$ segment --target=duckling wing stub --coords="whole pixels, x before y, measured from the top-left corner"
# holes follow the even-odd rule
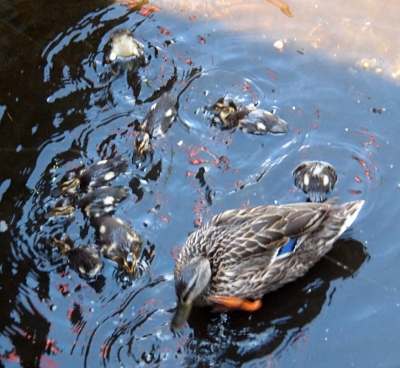
[[[270,132],[274,134],[281,133],[285,133],[288,131],[289,127],[287,123],[273,114],[263,110],[254,110],[252,111],[247,111],[247,114],[240,113],[244,115],[242,116],[237,115],[239,123],[239,126],[244,132],[252,134],[262,135],[266,134]]]

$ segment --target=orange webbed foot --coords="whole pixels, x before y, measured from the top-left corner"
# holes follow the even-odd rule
[[[221,306],[227,309],[227,310],[236,309],[252,312],[258,310],[262,305],[261,300],[250,301],[245,299],[235,297],[221,296],[216,295],[209,298],[214,303],[218,304],[217,310],[219,310]]]

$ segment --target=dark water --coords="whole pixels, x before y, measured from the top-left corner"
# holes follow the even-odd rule
[[[1,365],[13,367],[126,367],[137,366],[160,367],[184,366],[191,367],[399,367],[400,296],[399,292],[397,204],[399,200],[398,147],[399,86],[367,71],[334,62],[314,49],[304,53],[291,46],[280,52],[260,35],[224,32],[218,22],[200,17],[192,19],[161,11],[146,16],[140,9],[99,1],[88,2],[22,2],[1,4],[0,136],[2,159],[0,170],[1,219],[7,222],[9,230],[0,234],[1,284],[2,307],[0,345]],[[305,277],[264,298],[263,307],[255,313],[216,314],[196,308],[182,334],[176,337],[168,330],[175,303],[173,277],[174,255],[197,225],[225,209],[256,205],[305,201],[305,195],[294,188],[291,171],[302,159],[328,160],[337,170],[340,179],[333,193],[345,201],[362,198],[367,201],[355,224],[326,256]],[[46,218],[46,212],[56,204],[50,193],[65,172],[81,164],[88,165],[118,153],[125,155],[130,163],[127,171],[112,183],[130,187],[131,196],[117,208],[116,215],[129,223],[143,236],[143,274],[129,286],[121,277],[113,262],[106,260],[102,275],[93,283],[84,282],[48,242],[55,234],[65,231],[80,244],[94,241],[94,230],[79,210],[70,217]],[[135,122],[142,122],[156,91],[172,80],[175,65],[178,77],[174,88],[180,91],[189,72],[201,69],[201,74],[180,97],[179,117],[164,138],[156,140],[154,158],[139,167],[132,163]],[[203,108],[226,94],[244,105],[255,103],[266,110],[274,109],[292,127],[287,135],[259,137],[222,129],[211,124],[211,117]],[[103,61],[109,35],[116,27],[130,27],[144,45],[149,64],[137,71],[114,75]],[[215,157],[223,158],[218,166]]]

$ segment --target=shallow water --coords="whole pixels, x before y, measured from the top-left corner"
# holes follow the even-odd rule
[[[376,18],[383,7],[371,0],[358,8],[336,2],[337,10],[309,2],[290,4],[294,17],[288,18],[269,2],[252,2],[246,6],[236,2],[217,2],[204,5],[160,2],[160,10],[148,15],[145,7],[100,1],[45,4],[28,2],[2,5],[1,107],[0,144],[2,155],[0,194],[2,203],[0,217],[8,226],[0,247],[2,306],[0,345],[1,365],[13,367],[105,366],[292,367],[399,367],[400,355],[397,345],[400,298],[398,290],[396,204],[399,198],[398,99],[399,82],[392,74],[397,72],[394,35],[397,3],[386,2],[387,23],[354,38],[358,27],[368,17]],[[357,220],[329,254],[303,278],[265,297],[262,309],[252,314],[235,312],[218,314],[195,308],[181,335],[173,335],[168,328],[176,304],[173,277],[174,257],[189,233],[211,216],[229,208],[304,201],[307,197],[294,187],[291,172],[304,159],[329,161],[338,171],[339,183],[330,196],[340,196],[343,202],[361,198],[367,200]],[[140,277],[130,284],[125,281],[113,262],[107,261],[100,277],[89,284],[78,276],[48,241],[56,234],[65,231],[79,244],[95,241],[94,230],[78,209],[71,217],[47,218],[46,213],[57,201],[50,195],[65,172],[82,164],[88,165],[118,153],[128,158],[129,168],[112,183],[130,187],[130,197],[119,205],[115,215],[130,223],[144,238]],[[179,77],[173,88],[182,92],[188,74],[198,72],[190,85],[180,96],[179,116],[164,138],[155,140],[154,158],[139,166],[132,162],[135,124],[142,121],[155,97],[154,92],[173,81],[174,65]],[[284,135],[252,136],[212,124],[212,115],[204,109],[225,94],[243,105],[255,104],[266,110],[276,109],[279,116],[290,124],[290,131]],[[118,27],[130,27],[144,45],[149,65],[136,71],[114,74],[103,60],[110,33]],[[330,47],[336,37],[327,30],[343,29],[344,14],[348,14],[344,44],[351,46],[336,56]],[[387,52],[375,47],[374,52],[366,52],[384,39],[393,42]],[[319,21],[319,47],[314,47],[310,31]],[[378,58],[379,65],[373,68],[361,63],[362,58]],[[273,46],[278,39],[285,40],[282,51]]]

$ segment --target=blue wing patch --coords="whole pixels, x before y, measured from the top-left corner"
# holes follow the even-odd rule
[[[295,238],[291,238],[279,251],[277,255],[277,257],[283,257],[288,255],[293,252],[296,248],[297,240],[299,239]]]

